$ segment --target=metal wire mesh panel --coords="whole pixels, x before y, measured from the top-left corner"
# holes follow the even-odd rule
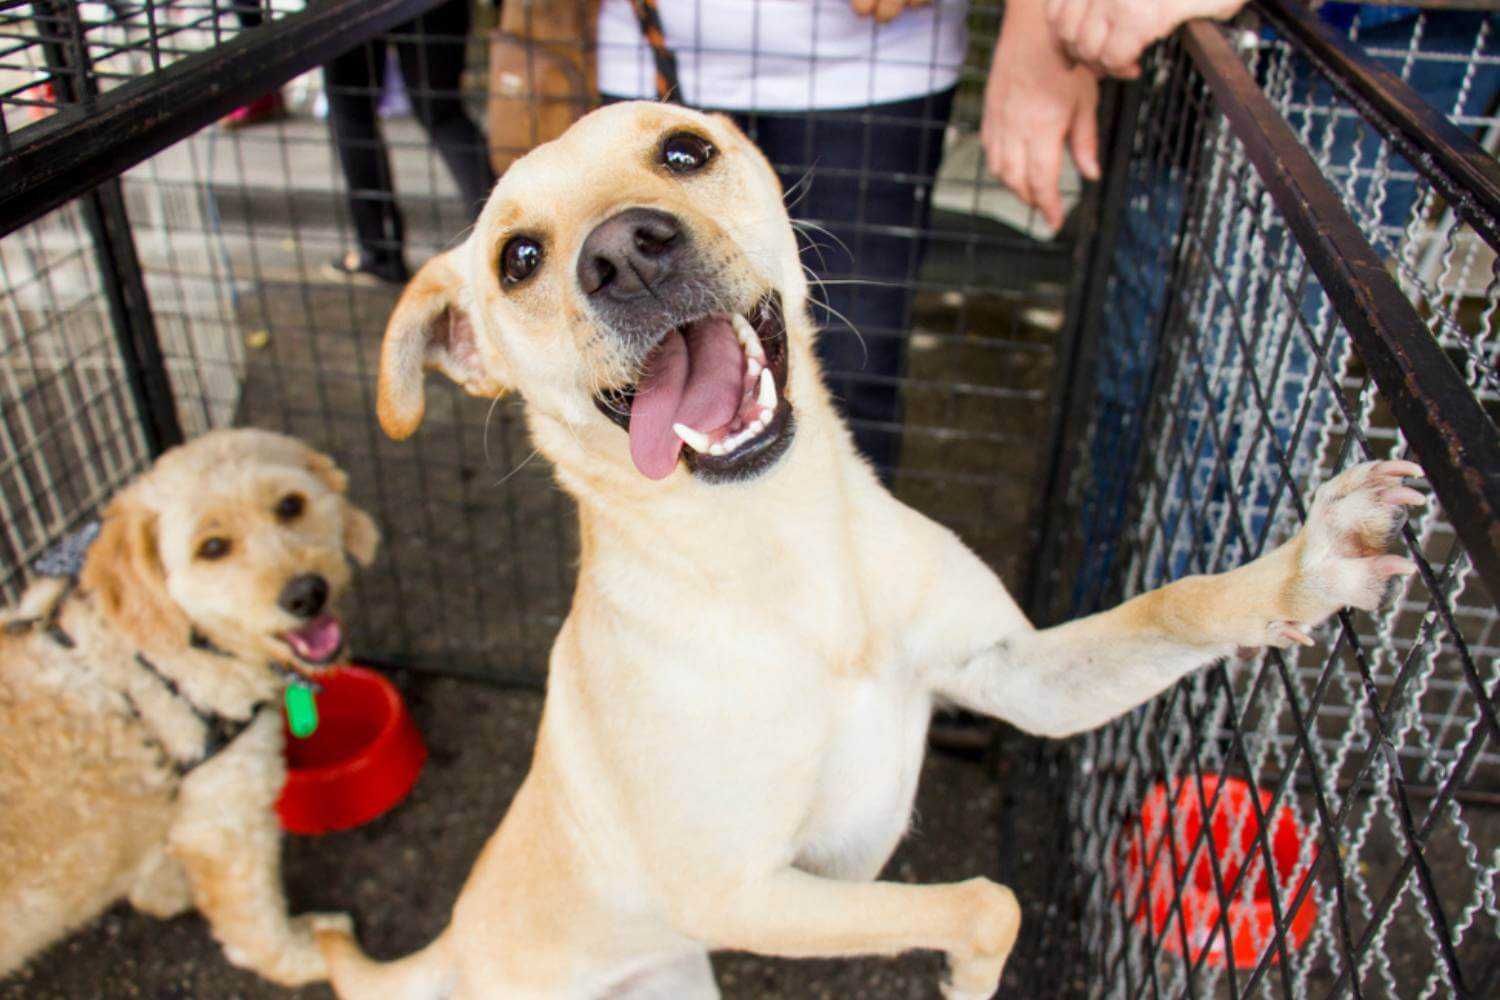
[[[108,322],[108,315],[89,241],[76,211],[66,209],[0,242],[0,383],[0,533],[0,595],[8,602],[16,598],[25,580],[25,569],[55,539],[78,525],[149,460],[138,416]]]
[[[1492,989],[1497,974],[1497,810],[1495,602],[1473,572],[1441,504],[1435,502],[1405,526],[1401,544],[1421,568],[1378,615],[1344,614],[1321,632],[1316,647],[1221,663],[1073,747],[1072,843],[1090,995],[1460,995]],[[1054,609],[1082,613],[1184,575],[1228,570],[1290,538],[1303,521],[1316,484],[1359,461],[1411,454],[1390,410],[1352,345],[1336,293],[1324,287],[1188,52],[1172,47],[1153,61],[1137,114],[1121,219],[1105,288],[1095,405],[1071,484],[1081,524],[1047,561],[1070,570],[1054,576]],[[1275,39],[1252,32],[1239,37],[1253,73],[1315,154],[1494,418],[1491,261],[1413,171],[1400,165],[1315,86],[1315,74]],[[1382,206],[1404,205],[1398,224],[1386,224]]]
[[[570,595],[575,543],[570,505],[528,443],[518,400],[477,401],[433,380],[425,425],[415,439],[398,445],[383,438],[372,418],[379,338],[399,287],[341,270],[345,254],[362,246],[381,248],[397,277],[462,236],[473,217],[461,162],[484,158],[497,170],[599,99],[586,74],[592,55],[579,33],[557,29],[558,11],[581,20],[585,5],[510,6],[499,23],[486,4],[451,22],[440,5],[284,88],[286,113],[247,128],[229,122],[203,130],[126,172],[120,187],[179,421],[185,435],[233,423],[287,430],[334,454],[351,476],[351,489],[388,530],[383,555],[350,601],[355,649],[368,658],[488,676],[537,679]],[[970,42],[951,100],[922,109],[911,131],[937,152],[916,175],[892,173],[869,147],[845,169],[821,168],[815,144],[780,163],[793,213],[806,228],[808,261],[840,260],[825,296],[891,296],[890,316],[857,331],[870,352],[899,341],[906,353],[903,367],[876,372],[857,363],[841,373],[841,392],[886,391],[901,401],[893,416],[856,422],[886,449],[885,472],[898,495],[953,526],[1009,575],[1024,560],[1032,473],[1044,455],[1054,348],[1074,273],[1073,224],[1054,235],[985,174],[976,134],[985,69],[999,23],[998,6],[947,3],[939,16],[960,19]],[[868,187],[868,211],[849,221],[816,212],[820,174]],[[0,294],[15,300],[41,273],[18,252],[33,231],[55,233],[66,211],[3,242],[18,263],[7,272]],[[883,185],[918,190],[923,211],[895,222],[877,217]],[[233,32],[236,7],[226,0],[200,12],[195,45],[214,26]],[[12,589],[24,579],[27,559],[56,532],[45,531],[5,562]],[[12,27],[34,51],[45,36],[31,9],[15,9]],[[368,115],[372,130],[355,132],[326,120],[351,106]],[[865,267],[877,244],[900,251],[894,274]],[[860,115],[831,113],[818,128],[863,128]],[[189,35],[158,35],[163,54],[189,51]],[[168,10],[158,4],[128,8],[128,27]],[[34,339],[57,324],[47,313],[26,328]],[[745,116],[751,131],[780,125],[763,116]],[[110,491],[103,487],[71,513],[79,516]],[[486,127],[480,131],[452,131],[458,116]],[[1068,178],[1064,194],[1076,205],[1081,185]],[[91,25],[113,9],[80,12]],[[150,61],[144,42],[124,55]],[[109,321],[96,301],[91,322]],[[848,305],[822,316],[833,324]]]
[[[36,0],[30,3],[8,2],[0,5],[0,149],[27,126],[41,121],[74,100],[98,95],[123,83],[158,72],[182,57],[203,51],[246,29],[253,28],[303,7],[301,0],[104,0],[82,3]]]

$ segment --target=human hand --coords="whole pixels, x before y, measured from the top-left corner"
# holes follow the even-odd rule
[[[1022,201],[1038,209],[1050,227],[1056,230],[1064,220],[1060,184],[1063,150],[1067,146],[1080,173],[1090,180],[1099,180],[1097,111],[1098,80],[1090,70],[1073,64],[1058,46],[1041,14],[1040,1],[1013,0],[994,55],[986,87],[980,139],[990,171],[1015,192]]]
[[[1233,16],[1243,6],[1244,0],[1045,0],[1047,19],[1064,50],[1070,57],[1098,73],[1129,79],[1139,75],[1139,58],[1149,45],[1166,36],[1187,20],[1203,17],[1223,20]]]
[[[878,23],[885,23],[892,20],[906,9],[929,5],[933,0],[850,0],[850,5],[854,13],[859,16],[873,16]]]

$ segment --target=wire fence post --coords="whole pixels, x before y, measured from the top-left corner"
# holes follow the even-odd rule
[[[1046,467],[1035,496],[1030,558],[1023,597],[1028,614],[1035,620],[1043,620],[1049,583],[1056,583],[1054,546],[1059,543],[1067,484],[1075,464],[1074,447],[1080,442],[1090,397],[1087,387],[1095,357],[1105,297],[1104,290],[1122,216],[1137,115],[1140,103],[1140,84],[1107,86],[1102,103],[1107,119],[1103,176],[1092,195],[1094,211],[1084,213],[1088,227],[1080,236],[1075,255],[1084,276],[1076,285],[1068,307],[1069,321],[1059,337],[1057,372],[1052,384],[1054,414],[1048,437]]]
[[[142,419],[142,432],[153,457],[184,440],[148,294],[125,206],[120,178],[112,177],[84,195],[79,203],[110,314],[111,327],[125,367],[125,376]],[[97,95],[77,4],[38,0],[36,9],[66,28],[62,37],[50,40],[42,47],[62,104],[83,103]]]

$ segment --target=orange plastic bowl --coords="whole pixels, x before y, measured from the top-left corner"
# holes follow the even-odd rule
[[[320,724],[312,735],[301,740],[286,733],[287,778],[276,807],[284,830],[300,834],[319,834],[353,828],[376,818],[404,800],[416,781],[428,752],[397,690],[383,675],[354,665],[330,669],[318,678],[323,690],[315,696]]]
[[[1252,794],[1259,797],[1260,810],[1270,828],[1270,851],[1289,949],[1302,946],[1317,915],[1316,894],[1310,890],[1289,920],[1285,915],[1317,858],[1316,844],[1303,849],[1308,836],[1287,804],[1268,814],[1272,794],[1235,778],[1207,775],[1202,778],[1202,800],[1196,780],[1183,778],[1170,786],[1157,782],[1142,803],[1139,822],[1127,826],[1121,847],[1127,910],[1139,926],[1149,925],[1166,950],[1182,956],[1185,937],[1189,960],[1214,966],[1255,967],[1267,949],[1273,949],[1272,962],[1277,960],[1271,890]],[[1226,949],[1222,903],[1216,888],[1211,853],[1229,901],[1226,914],[1231,946]],[[1205,827],[1201,800],[1211,805],[1207,844],[1198,845]],[[1181,894],[1181,917],[1174,904]]]

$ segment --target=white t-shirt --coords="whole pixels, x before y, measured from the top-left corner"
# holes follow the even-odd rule
[[[847,108],[916,98],[947,89],[957,82],[967,46],[967,0],[936,0],[930,6],[908,9],[884,26],[854,13],[848,0],[659,0],[658,8],[667,44],[675,53],[683,101],[689,105],[730,110],[799,110]],[[655,99],[655,64],[629,0],[601,0],[598,27],[599,88],[605,95]]]

